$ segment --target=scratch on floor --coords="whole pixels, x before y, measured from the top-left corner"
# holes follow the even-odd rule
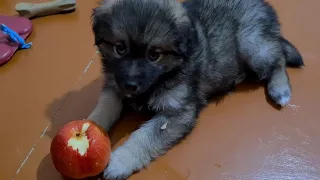
[[[91,60],[85,69],[83,73],[85,74],[90,67],[93,61],[93,59],[91,59]]]
[[[36,145],[35,143],[33,146],[24,160],[16,172],[16,174],[15,175],[18,175],[24,165],[27,161],[34,150]],[[15,179],[15,176],[12,178],[13,179]]]
[[[66,99],[69,97],[70,93],[70,91],[63,100],[63,101],[60,106],[51,119],[50,122],[45,128],[41,134],[39,139],[42,139],[46,133],[51,123],[54,119],[59,113],[65,103]],[[39,141],[37,141],[32,147],[31,149],[24,160],[23,161],[20,166],[17,170],[15,175],[12,178],[12,180],[14,180],[17,175],[18,175],[25,164],[35,149],[36,146]],[[95,57],[99,52],[100,51],[96,51],[85,68],[82,75],[79,76],[73,85],[77,84],[78,82],[82,80],[82,78],[86,73],[91,66],[93,62]]]
[[[259,150],[261,150],[263,146],[262,139],[260,138],[256,138],[259,140],[260,144]]]
[[[93,62],[95,57],[99,52],[100,51],[96,51],[96,52],[92,57],[89,63],[86,68],[85,67],[84,74],[85,74]]]
[[[80,81],[81,81],[83,77],[87,72],[88,70],[91,66],[94,61],[94,60],[96,56],[99,52],[100,51],[96,51],[93,55],[91,59],[85,68],[82,75],[79,76],[77,80],[76,80],[74,84],[76,84]]]
[[[47,126],[42,133],[40,137],[40,139],[43,138],[47,131],[49,127],[50,126]]]
[[[301,107],[293,104],[288,104],[289,107],[293,109],[292,110],[296,111],[299,107],[300,108]]]
[[[70,93],[70,91],[63,100],[61,104],[58,109],[52,117],[50,121],[43,131],[40,136],[40,139],[42,139],[46,133],[51,123],[59,113],[60,111],[63,107],[67,98],[69,97]]]
[[[306,134],[302,132],[301,131],[299,128],[296,128],[296,130],[300,136],[302,136],[304,139],[305,140],[301,143],[304,144],[310,144],[311,142],[311,138]]]

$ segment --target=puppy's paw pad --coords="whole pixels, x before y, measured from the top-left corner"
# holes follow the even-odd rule
[[[291,99],[291,91],[289,87],[287,88],[270,88],[268,89],[268,93],[270,97],[274,102],[282,107],[286,106],[289,102]]]

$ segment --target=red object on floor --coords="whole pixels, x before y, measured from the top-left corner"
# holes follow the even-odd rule
[[[16,32],[23,38],[25,39],[31,34],[32,30],[32,24],[30,20],[26,18],[14,16],[8,16],[0,15],[0,24],[4,24]],[[10,42],[9,38],[7,35],[0,31],[0,66],[1,66],[8,62],[17,50],[19,46],[20,45],[14,42]]]

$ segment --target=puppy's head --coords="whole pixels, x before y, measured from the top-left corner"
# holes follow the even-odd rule
[[[190,21],[182,5],[175,0],[105,0],[100,7],[96,8],[93,13],[93,30],[95,37],[95,42],[102,56],[102,62],[105,70],[114,75],[117,85],[128,95],[136,95],[144,92],[163,75],[182,66],[184,62],[187,46],[188,32],[190,28]]]

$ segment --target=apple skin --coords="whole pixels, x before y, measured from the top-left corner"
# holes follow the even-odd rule
[[[63,126],[53,139],[51,143],[50,151],[52,158],[53,163],[55,167],[63,176],[68,177],[74,179],[80,179],[95,176],[101,173],[105,168],[110,160],[111,146],[110,140],[108,136],[102,128],[95,123],[91,121],[87,120],[76,120],[68,123]]]

